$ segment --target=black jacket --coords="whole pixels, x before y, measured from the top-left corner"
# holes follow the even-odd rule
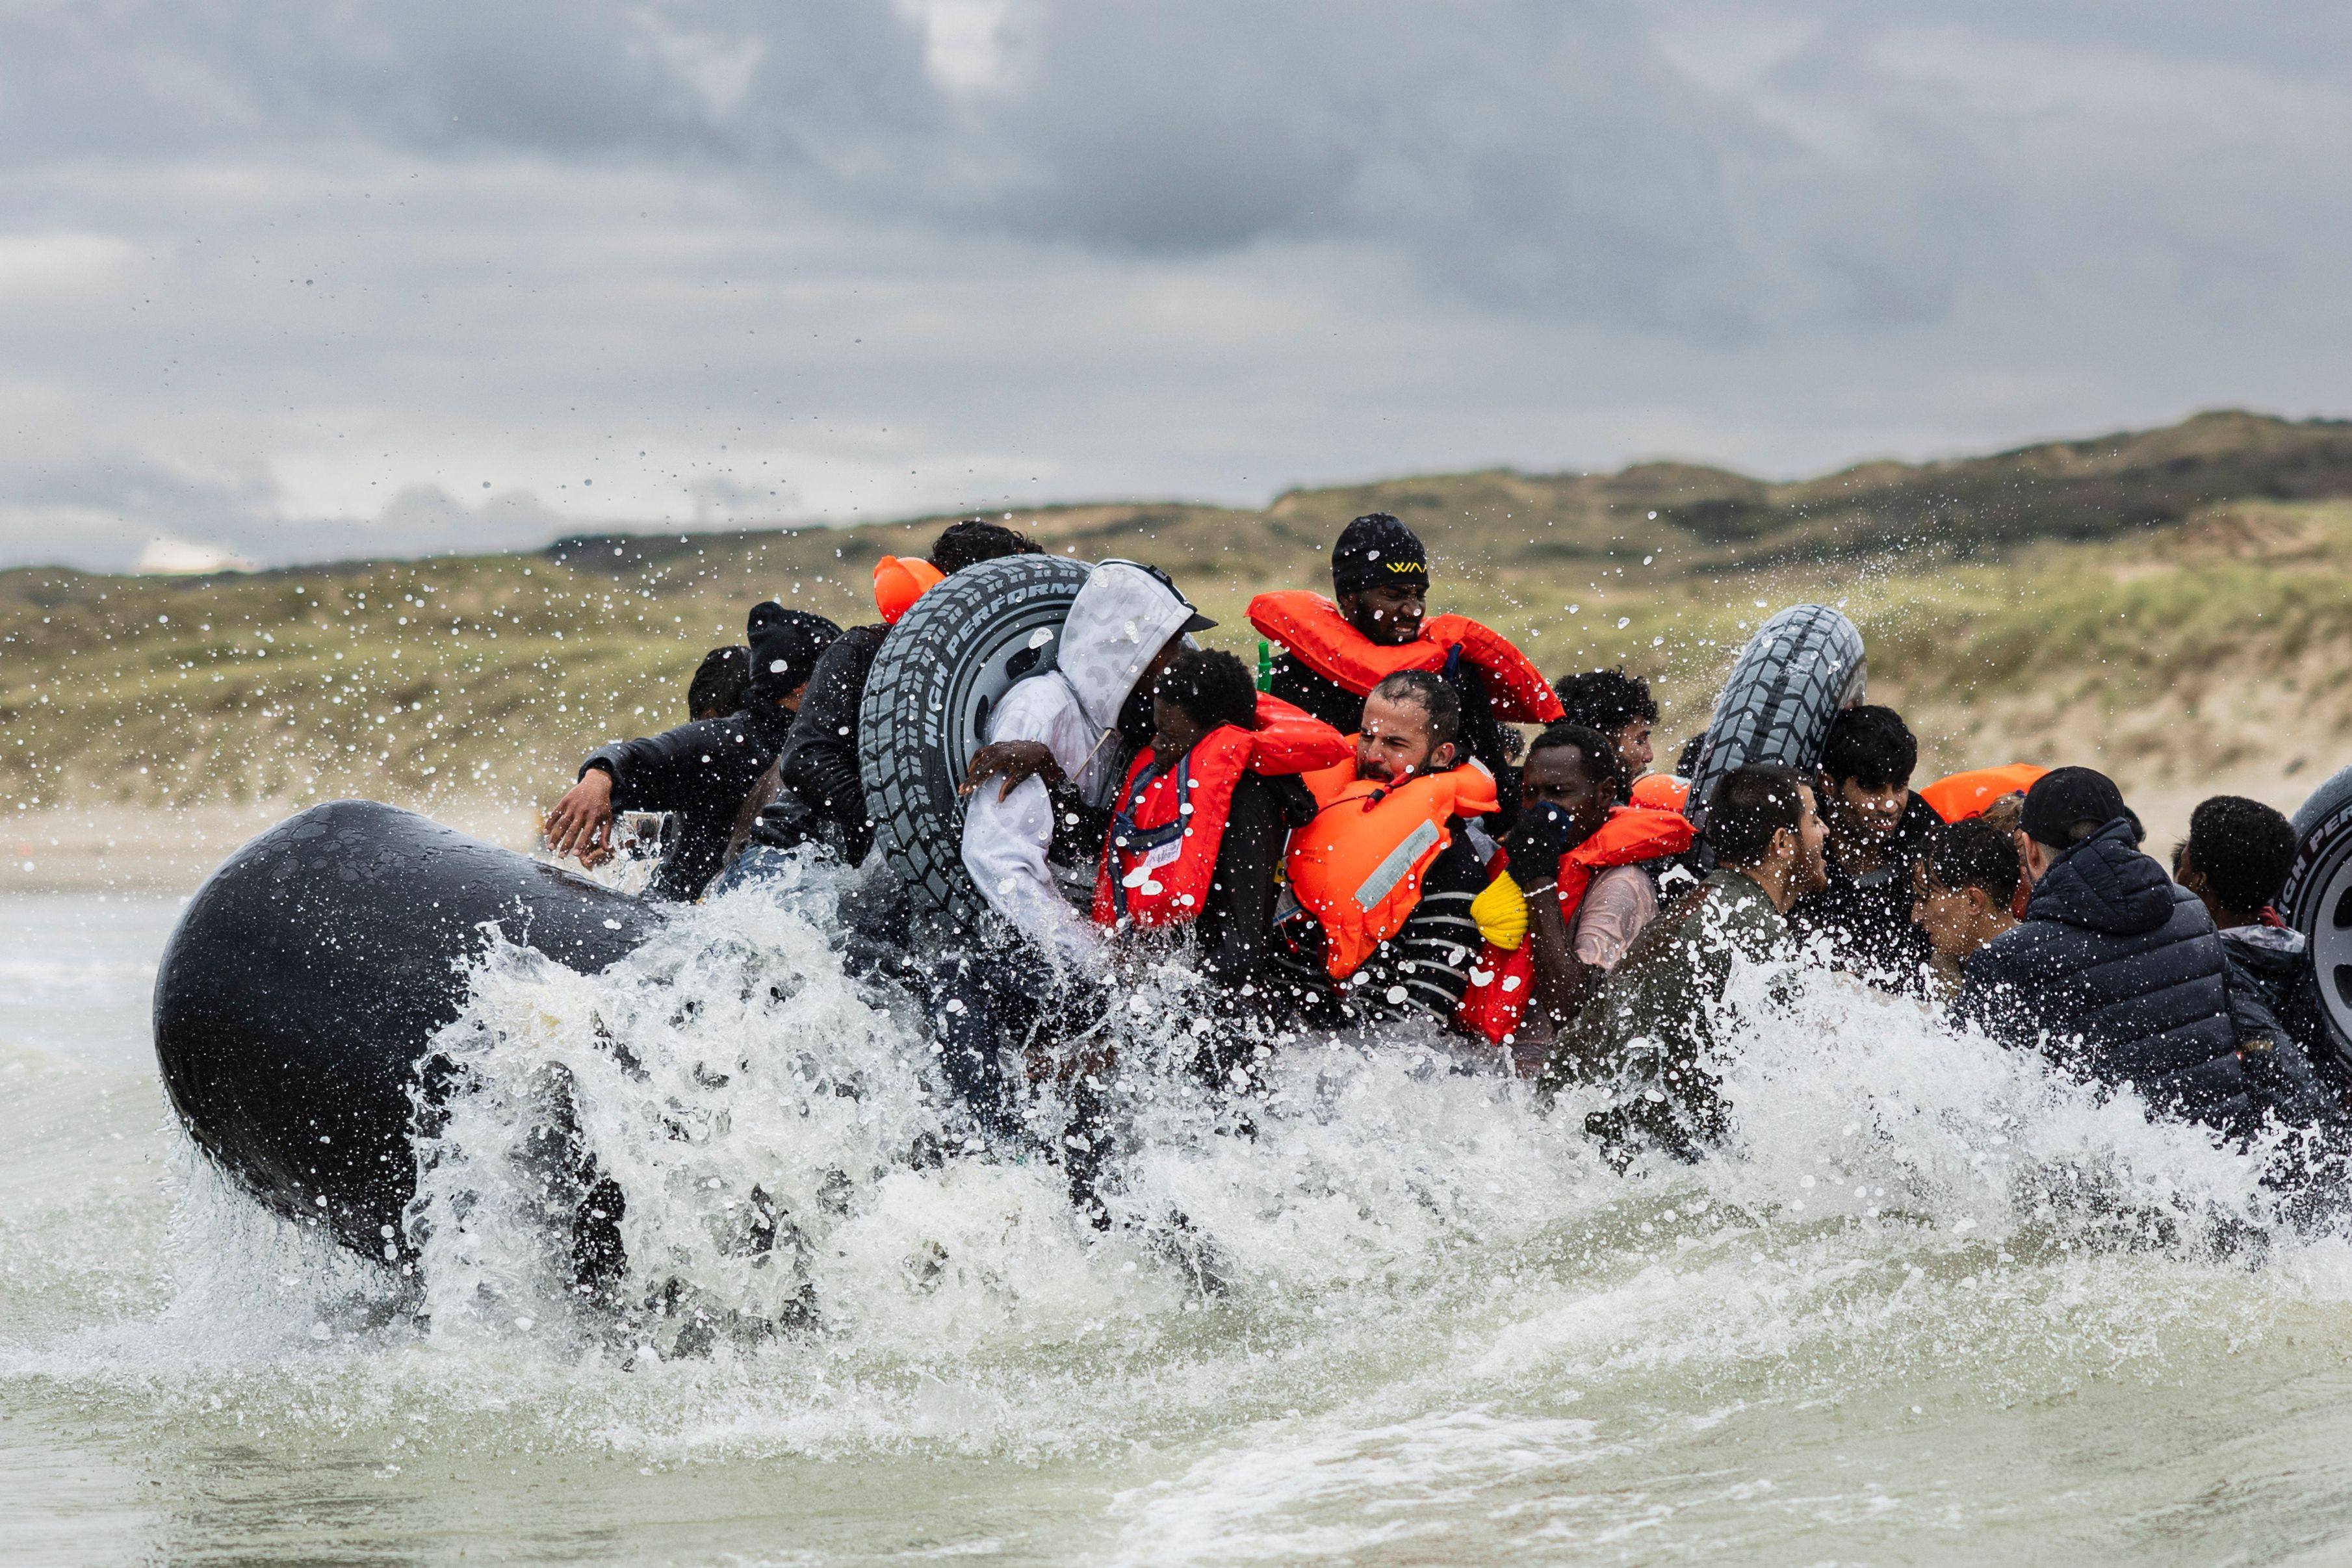
[[[2225,929],[2219,934],[2239,976],[2258,994],[2286,1034],[2299,1048],[2340,1103],[2352,1103],[2352,1060],[2328,1025],[2316,972],[2306,937],[2294,929],[2259,925]]]
[[[1820,936],[1829,943],[1839,968],[1908,990],[1919,988],[1921,972],[1933,957],[1932,945],[1914,921],[1914,863],[1928,855],[1943,821],[1914,792],[1896,822],[1881,869],[1859,879],[1832,860],[1826,887],[1796,900],[1789,912],[1790,924],[1801,936]]]
[[[779,782],[818,817],[820,832],[852,866],[862,863],[872,845],[873,829],[863,791],[859,758],[859,709],[873,663],[889,627],[874,623],[846,630],[818,660],[778,760]]]
[[[2247,1126],[2265,1099],[2237,1054],[2242,1034],[2282,1034],[2256,998],[2242,993],[2233,998],[2228,956],[2202,904],[2136,846],[2131,823],[2120,818],[2057,858],[2033,890],[2025,920],[1965,961],[1955,1012],[2011,1045],[2034,1047],[2100,1083],[2132,1086],[2159,1109],[2227,1129]]]
[[[736,815],[744,798],[781,749],[793,716],[771,702],[722,719],[698,720],[656,736],[608,744],[591,754],[579,771],[604,768],[614,778],[613,805],[615,810],[675,812],[675,832],[646,892],[651,897],[682,901],[696,900],[720,867]]]

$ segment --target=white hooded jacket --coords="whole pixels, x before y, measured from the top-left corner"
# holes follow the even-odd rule
[[[1062,628],[1055,668],[1022,680],[1008,691],[990,722],[987,741],[1028,740],[1044,743],[1066,779],[1090,805],[1108,804],[1119,781],[1120,747],[1114,733],[1118,716],[1151,660],[1193,618],[1194,609],[1152,574],[1129,562],[1112,560],[1098,564],[1076,596]],[[995,781],[983,782],[968,799],[961,844],[963,863],[989,904],[1038,946],[1072,961],[1091,962],[1102,954],[1103,936],[1058,887],[1045,860],[1054,831],[1053,809],[1045,782],[1031,778],[1001,800]]]

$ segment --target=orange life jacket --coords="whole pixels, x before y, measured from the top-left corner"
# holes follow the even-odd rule
[[[2007,795],[2027,790],[2050,770],[2038,766],[2021,763],[1960,772],[1938,780],[1916,791],[1947,824],[1980,816],[1992,802]]]
[[[1560,857],[1556,870],[1557,893],[1563,921],[1571,925],[1595,875],[1601,870],[1681,854],[1690,848],[1695,835],[1690,822],[1676,810],[1635,806],[1618,809],[1595,833]],[[1513,1038],[1523,1021],[1535,977],[1530,942],[1523,941],[1515,948],[1504,951],[1488,942],[1470,973],[1470,984],[1456,1015],[1456,1024],[1499,1045]]]
[[[894,625],[922,595],[943,580],[945,574],[932,563],[920,558],[898,558],[885,555],[877,563],[873,570],[874,593],[877,610],[886,624]]]
[[[1097,874],[1092,915],[1097,924],[1156,927],[1188,924],[1197,918],[1207,898],[1236,785],[1244,770],[1268,776],[1292,775],[1330,767],[1351,754],[1348,738],[1289,703],[1260,693],[1255,730],[1220,725],[1167,767],[1148,747],[1135,759],[1123,782]]]
[[[1630,793],[1630,804],[1635,807],[1680,812],[1686,802],[1690,788],[1690,780],[1671,774],[1653,772],[1643,776],[1634,781]]]
[[[1454,651],[1486,674],[1496,717],[1507,723],[1552,723],[1565,716],[1556,691],[1525,655],[1502,635],[1464,616],[1447,614],[1424,619],[1418,641],[1399,646],[1376,645],[1348,622],[1332,601],[1312,592],[1290,591],[1259,594],[1247,605],[1247,618],[1261,633],[1279,644],[1318,674],[1356,695],[1368,694],[1382,678],[1404,669],[1440,673]]]
[[[1358,779],[1352,754],[1342,764],[1304,777],[1320,809],[1312,822],[1292,834],[1285,866],[1293,894],[1323,929],[1325,970],[1335,979],[1345,979],[1402,927],[1420,901],[1423,876],[1451,841],[1448,821],[1454,817],[1478,817],[1498,809],[1495,779],[1475,759],[1449,770],[1413,777],[1398,785]]]

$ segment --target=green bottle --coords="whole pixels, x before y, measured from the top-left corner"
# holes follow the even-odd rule
[[[1261,639],[1257,645],[1257,688],[1262,692],[1270,692],[1272,676],[1272,655],[1268,640]]]

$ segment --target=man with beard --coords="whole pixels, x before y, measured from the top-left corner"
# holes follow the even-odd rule
[[[1252,600],[1246,612],[1255,628],[1282,650],[1272,665],[1271,693],[1348,735],[1361,727],[1368,694],[1388,675],[1412,670],[1437,675],[1455,690],[1461,710],[1460,753],[1482,765],[1496,780],[1504,823],[1517,815],[1518,735],[1512,723],[1556,723],[1563,716],[1559,697],[1530,661],[1501,634],[1462,615],[1427,613],[1430,580],[1426,549],[1415,532],[1390,513],[1371,513],[1354,518],[1341,533],[1331,553],[1332,600],[1305,591],[1262,593]]]
[[[1461,1003],[1481,941],[1470,907],[1490,880],[1466,822],[1496,810],[1495,779],[1481,763],[1460,757],[1462,708],[1454,688],[1429,672],[1402,670],[1377,683],[1364,701],[1352,754],[1336,767],[1306,775],[1317,809],[1312,819],[1291,836],[1285,863],[1288,885],[1298,906],[1276,925],[1273,961],[1300,1018],[1320,1024],[1421,1017],[1449,1022]]]
[[[1547,1090],[1575,1082],[1604,1083],[1613,1091],[1611,1107],[1588,1116],[1587,1127],[1622,1165],[1643,1141],[1691,1159],[1726,1131],[1726,1113],[1711,1062],[1723,1049],[1728,985],[1737,964],[1766,961],[1792,950],[1788,913],[1795,901],[1824,885],[1823,830],[1810,782],[1783,766],[1751,764],[1727,775],[1711,799],[1705,837],[1717,855],[1717,868],[1643,932],[1562,1035],[1543,1077]]]

